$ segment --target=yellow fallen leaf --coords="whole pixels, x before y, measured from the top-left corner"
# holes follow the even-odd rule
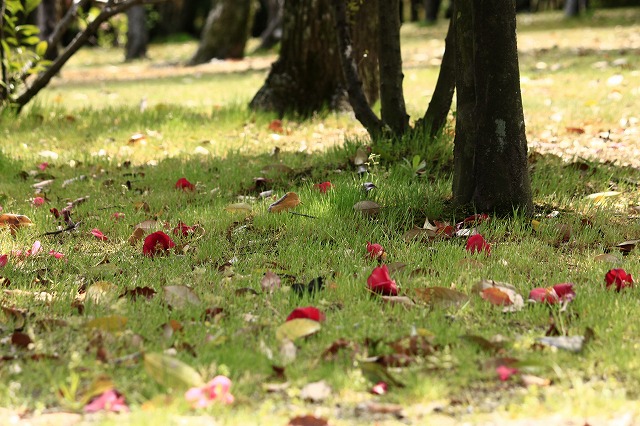
[[[111,332],[124,330],[128,320],[126,317],[115,315],[110,315],[112,316],[99,317],[89,321],[86,325],[89,328],[97,328],[102,330]]]
[[[0,227],[11,227],[12,229],[16,229],[22,227],[29,226],[33,225],[32,221],[26,216],[22,215],[6,213],[0,215]]]
[[[268,209],[269,212],[276,213],[290,210],[301,204],[299,197],[295,192],[287,192],[285,195],[275,202],[270,205]]]
[[[247,214],[251,213],[252,209],[251,205],[247,203],[233,203],[235,204],[226,205],[225,210],[232,213],[243,213]]]

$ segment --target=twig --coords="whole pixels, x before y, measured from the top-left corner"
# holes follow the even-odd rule
[[[7,100],[8,88],[8,74],[5,64],[4,51],[1,45],[0,48],[1,79],[0,84],[0,102]],[[6,0],[0,0],[0,41],[4,40],[4,16],[6,5]]]
[[[42,235],[45,236],[56,235],[64,232],[68,232],[76,229],[82,222],[83,221],[80,221],[71,225],[70,225],[63,229],[54,231],[46,232]]]
[[[317,217],[301,213],[290,211],[289,212],[290,214],[295,215],[311,218],[316,219]]]

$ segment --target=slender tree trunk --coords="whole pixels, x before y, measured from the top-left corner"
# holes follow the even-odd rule
[[[440,67],[438,79],[430,102],[427,110],[424,116],[415,126],[428,130],[430,136],[434,137],[441,131],[445,124],[451,105],[456,83],[456,73],[455,20],[451,19],[449,25],[447,34],[445,40],[445,49]]]
[[[283,14],[284,0],[267,0],[267,23],[266,27],[259,36],[261,40],[260,44],[257,50],[266,50],[270,49],[280,41],[282,37],[282,26]]]
[[[407,130],[409,118],[406,112],[402,83],[403,79],[400,45],[400,23],[397,13],[398,7],[398,0],[378,0],[379,28],[379,54],[381,117],[383,122],[388,125],[396,135],[401,135]]]
[[[146,25],[146,14],[145,7],[141,5],[137,5],[130,8],[127,12],[128,23],[127,34],[127,40],[125,50],[125,60],[129,61],[135,59],[145,58],[147,53],[148,38],[148,31]]]
[[[346,86],[340,65],[340,53],[337,48],[336,39],[336,30],[330,7],[329,0],[289,0],[284,2],[283,19],[283,32],[278,60],[274,63],[265,83],[250,103],[250,107],[255,109],[273,111],[281,115],[292,113],[308,116],[324,108],[339,109],[348,108]],[[377,80],[371,78],[376,72],[370,70],[377,68],[377,64],[371,58],[362,56],[357,59],[367,71],[360,74],[365,88],[365,92],[373,96]],[[360,25],[371,17],[366,14],[375,8],[370,7],[371,2],[363,2],[352,19],[353,25]],[[354,46],[353,55],[371,48],[371,43],[363,46]],[[376,35],[371,33],[368,37],[358,36],[362,43],[369,43]]]
[[[48,40],[53,33],[59,19],[58,2],[57,0],[41,0],[41,2],[37,9],[37,16],[38,26],[40,30],[40,36],[41,40]],[[45,55],[45,59],[52,60],[58,56],[58,48],[56,44],[48,48]]]
[[[436,23],[441,4],[441,0],[424,0],[425,14],[425,20],[429,23]]]
[[[0,45],[0,108],[3,102],[7,100],[8,96],[8,73],[5,64],[5,52],[3,46]],[[0,0],[0,40],[4,40],[4,17],[6,5],[5,0]]]
[[[213,0],[213,6],[207,18],[198,49],[194,56],[189,60],[189,65],[195,65],[207,62],[214,58],[223,59],[240,59],[244,57],[244,53],[250,30],[253,5],[253,0]]]
[[[515,3],[511,0],[457,0],[454,12],[456,19],[456,72],[458,96],[454,158],[455,163],[453,191],[455,204],[462,207],[473,205],[476,210],[505,214],[512,213],[515,208],[528,215],[532,210],[532,200],[527,161],[527,146],[520,89],[516,37]]]

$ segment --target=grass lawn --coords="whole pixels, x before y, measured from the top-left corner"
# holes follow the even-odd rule
[[[349,114],[321,113],[306,122],[286,117],[280,129],[269,115],[250,112],[245,106],[263,82],[273,56],[255,56],[239,62],[217,62],[193,68],[179,66],[196,47],[191,43],[151,46],[151,60],[121,65],[121,50],[83,50],[22,116],[0,116],[0,214],[26,214],[32,226],[0,227],[0,351],[0,418],[10,424],[178,424],[282,425],[301,415],[327,419],[330,425],[455,424],[633,424],[638,422],[640,323],[634,319],[640,303],[637,287],[607,289],[604,276],[614,267],[639,275],[640,201],[639,183],[640,9],[598,11],[585,21],[566,22],[557,14],[523,15],[518,19],[522,84],[536,217],[493,218],[455,226],[466,217],[451,209],[452,129],[435,142],[405,141],[400,161],[396,148],[380,143],[370,153],[365,132]],[[446,23],[428,27],[405,25],[403,35],[407,105],[414,119],[425,110],[437,75]],[[194,409],[185,399],[185,391],[220,375],[230,378],[234,402]],[[112,388],[122,395],[131,413],[85,413],[88,402]],[[530,290],[573,282],[574,300],[551,304],[527,302]],[[384,263],[398,287],[398,296],[387,299],[366,289],[369,276]],[[164,254],[143,255],[143,240],[157,230],[167,233],[176,244]],[[269,212],[269,206],[288,192],[296,192],[302,203],[289,212]],[[325,320],[286,319],[296,307],[319,308]],[[480,233],[490,246],[490,253],[466,250],[469,233]],[[381,244],[385,256],[371,258],[366,242]],[[491,279],[511,288],[482,289]],[[361,210],[362,201],[374,202],[380,208]],[[175,189],[184,176],[194,187]],[[326,193],[316,184],[332,182]],[[418,229],[428,221],[436,230]]]

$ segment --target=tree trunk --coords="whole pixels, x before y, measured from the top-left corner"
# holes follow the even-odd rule
[[[420,127],[428,131],[430,136],[434,137],[441,131],[445,124],[451,105],[456,83],[456,75],[455,30],[454,24],[455,20],[451,19],[449,25],[447,34],[445,40],[445,49],[440,67],[438,79],[430,102],[427,110],[423,118],[416,124],[416,128]]]
[[[146,25],[146,14],[145,7],[141,5],[137,5],[130,8],[127,12],[128,23],[127,34],[127,40],[125,50],[125,60],[129,61],[135,59],[145,58],[147,53],[148,38],[148,31]]]
[[[283,13],[283,31],[279,58],[272,66],[271,70],[264,84],[250,103],[251,108],[260,110],[273,111],[281,116],[288,112],[307,116],[324,108],[339,109],[348,107],[345,82],[340,64],[335,26],[332,17],[329,0],[296,0],[285,1]],[[374,54],[357,58],[359,65],[363,70],[360,75],[372,103],[377,99],[377,80],[371,77],[377,74]],[[360,4],[352,20],[355,26],[370,22],[371,16],[375,11],[375,2],[368,1]],[[359,45],[354,47],[354,53],[367,51],[372,52],[376,50],[374,33],[365,38],[364,33],[358,36]],[[370,32],[375,26],[368,26]]]
[[[379,28],[379,56],[381,115],[382,121],[388,125],[397,136],[404,133],[408,127],[409,118],[406,112],[402,83],[403,79],[400,45],[399,16],[395,13],[398,9],[398,0],[378,0]]]
[[[250,32],[253,4],[253,0],[213,0],[212,7],[207,18],[197,52],[189,61],[189,65],[195,65],[207,62],[214,58],[223,59],[240,59],[244,57],[244,51]]]
[[[258,35],[261,40],[259,47],[255,50],[266,50],[270,49],[280,41],[282,37],[282,26],[283,14],[284,0],[265,0],[267,17],[266,22],[266,26],[262,32]]]
[[[454,177],[453,192],[455,204],[460,207],[473,206],[477,211],[494,212],[501,214],[511,213],[516,209],[528,215],[532,210],[532,200],[527,161],[527,145],[520,89],[516,37],[515,5],[513,0],[457,0],[454,12],[456,19],[456,75],[458,95],[458,105],[454,154]]]
[[[441,5],[441,0],[424,0],[425,14],[425,20],[429,23],[435,23],[438,17],[438,13]]]
[[[40,31],[39,35],[41,40],[48,40],[53,33],[59,19],[58,0],[42,0],[37,9],[37,20]],[[55,45],[49,47],[45,55],[45,59],[52,60],[58,56],[58,47]]]
[[[587,0],[565,0],[564,13],[566,17],[575,17],[586,11],[588,5]]]

